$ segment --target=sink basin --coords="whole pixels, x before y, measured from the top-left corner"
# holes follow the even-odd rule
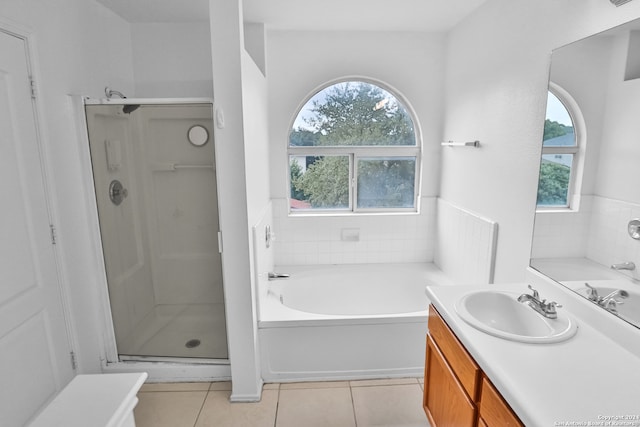
[[[517,301],[518,294],[508,292],[490,291],[476,291],[465,295],[456,303],[455,310],[464,321],[479,330],[494,336],[509,340],[528,343],[552,343],[566,340],[574,336],[577,330],[577,325],[570,317],[558,310],[558,314],[556,319],[547,318],[538,313],[526,304]]]
[[[629,294],[627,298],[616,297],[615,299],[624,302],[616,307],[618,311],[617,315],[621,318],[636,325],[640,325],[640,293],[636,292],[632,290],[626,289]],[[600,296],[605,296],[619,289],[625,289],[624,287],[609,287],[596,285],[595,288]],[[587,295],[587,288],[578,288],[578,293],[586,297]],[[614,281],[612,284],[617,285]]]

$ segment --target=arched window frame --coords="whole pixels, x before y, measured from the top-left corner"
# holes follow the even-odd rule
[[[573,158],[568,189],[567,202],[567,206],[553,206],[537,205],[536,210],[545,212],[552,211],[575,211],[579,210],[586,145],[586,124],[582,113],[577,102],[563,87],[554,82],[550,81],[548,91],[557,97],[563,105],[571,118],[573,124],[575,137],[575,146],[542,146],[542,155],[549,154],[573,154]]]
[[[317,214],[340,214],[393,213],[419,213],[421,188],[422,164],[422,135],[419,123],[413,108],[406,98],[396,89],[381,81],[361,76],[352,76],[329,81],[311,91],[301,102],[292,118],[287,135],[287,196],[290,214],[294,215]],[[415,145],[407,146],[319,146],[299,147],[290,145],[290,135],[295,122],[305,105],[317,94],[334,85],[348,82],[362,82],[377,86],[395,97],[402,105],[412,121],[415,138]],[[305,209],[291,209],[291,171],[290,162],[291,156],[349,156],[349,207],[332,209],[311,208]],[[379,208],[363,208],[357,206],[358,193],[358,161],[372,157],[410,157],[415,158],[414,193],[414,203],[412,207],[406,208],[391,207]]]

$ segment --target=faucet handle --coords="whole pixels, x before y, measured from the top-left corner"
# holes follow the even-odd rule
[[[600,301],[600,297],[597,290],[586,282],[585,281],[585,285],[587,289],[587,298],[592,301]]]
[[[556,308],[560,308],[563,306],[554,301],[547,303],[545,303],[545,299],[541,304],[541,308],[544,312],[547,317],[554,319],[557,317],[557,313]]]
[[[528,285],[528,288],[533,291],[533,298],[540,300],[539,299],[539,294],[537,290],[535,289],[530,285]]]

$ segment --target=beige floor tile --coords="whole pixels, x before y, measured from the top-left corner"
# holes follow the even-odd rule
[[[350,381],[351,388],[352,387],[378,386],[393,385],[414,384],[418,383],[416,378],[394,378],[392,379],[380,379],[364,380],[360,380]]]
[[[265,383],[263,386],[263,390],[279,390],[280,388],[280,383]]]
[[[232,386],[230,381],[224,381],[222,382],[212,382],[210,387],[209,390],[214,391],[230,391],[232,390]]]
[[[349,387],[349,381],[321,381],[319,382],[302,382],[286,383],[282,383],[280,388],[281,390],[292,389],[310,389],[333,388],[345,388]]]
[[[135,409],[134,415],[137,427],[193,427],[207,395],[207,391],[169,391],[165,392],[144,392],[138,394],[139,401]]]
[[[262,394],[262,398],[260,402],[252,403],[233,403],[229,402],[230,391],[210,391],[207,397],[195,427],[273,427],[275,423],[276,412],[278,401],[278,390],[264,390]]]
[[[291,389],[287,390],[281,389],[276,422],[276,427],[333,427],[344,427],[355,426],[355,422],[351,397],[350,388],[325,388],[321,389]]]
[[[422,390],[417,381],[415,384],[382,386],[378,387],[357,387],[352,389],[355,413],[358,427],[375,426],[391,427],[395,426],[410,427],[420,427],[429,426],[427,419],[422,407]]]
[[[142,392],[173,391],[208,391],[211,383],[207,382],[190,382],[188,383],[151,383],[143,384],[140,390]]]

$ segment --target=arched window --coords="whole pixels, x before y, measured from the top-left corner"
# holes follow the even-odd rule
[[[349,80],[329,85],[313,95],[298,112],[289,135],[288,153],[289,175],[289,203],[291,211],[362,212],[416,211],[419,182],[420,152],[416,127],[410,113],[400,100],[388,90],[370,82]]]
[[[537,203],[538,208],[571,208],[578,189],[578,175],[580,146],[584,131],[584,127],[582,117],[577,105],[567,92],[551,82],[548,94],[547,106],[544,129],[542,155],[538,188]]]

